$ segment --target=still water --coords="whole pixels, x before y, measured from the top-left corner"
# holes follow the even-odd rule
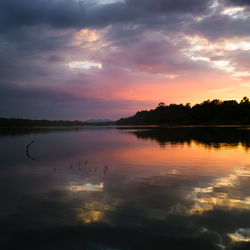
[[[72,130],[44,130],[0,131],[0,249],[39,249],[54,250],[61,249],[182,249],[250,249],[250,131],[248,127],[174,127],[170,128],[148,127],[87,127],[82,129]],[[26,146],[33,140],[35,141],[26,154]]]

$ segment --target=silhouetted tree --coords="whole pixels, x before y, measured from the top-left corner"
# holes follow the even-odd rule
[[[174,104],[166,105],[162,102],[158,104],[156,108],[149,111],[143,111],[137,112],[133,117],[123,118],[117,121],[117,124],[146,124],[150,125],[157,124],[250,124],[250,102],[248,98],[244,97],[239,103],[235,100],[229,100],[223,101],[216,99],[212,100],[206,100],[199,104],[195,104],[192,108],[189,102],[185,106],[182,104]]]

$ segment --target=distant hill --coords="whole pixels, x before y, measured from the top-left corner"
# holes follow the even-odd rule
[[[160,103],[155,109],[140,111],[133,116],[125,118],[122,118],[116,122],[118,126],[119,125],[159,125],[163,124],[170,125],[206,124],[217,125],[222,124],[229,124],[250,125],[250,102],[248,98],[244,97],[239,103],[235,100],[229,100],[223,101],[216,99],[211,101],[207,100],[199,104],[192,106],[188,103],[186,105],[180,104],[175,104],[165,105],[165,103]]]
[[[104,123],[115,122],[113,120],[109,119],[91,119],[84,121],[87,123]]]

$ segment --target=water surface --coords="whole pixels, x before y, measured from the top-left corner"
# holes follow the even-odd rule
[[[5,130],[0,132],[0,191],[1,195],[0,218],[0,249],[155,249],[250,249],[250,131],[248,127],[120,127],[87,127],[82,129],[70,130]],[[27,156],[26,147],[32,140],[36,141],[29,148]]]

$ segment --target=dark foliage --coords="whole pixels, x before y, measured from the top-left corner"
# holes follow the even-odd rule
[[[239,103],[234,100],[221,101],[216,99],[212,101],[208,100],[196,105],[192,106],[188,103],[186,105],[180,104],[174,104],[166,105],[161,102],[156,108],[149,111],[143,111],[137,112],[134,116],[126,118],[122,118],[116,122],[119,125],[131,125],[135,124],[148,125],[171,124],[181,124],[185,125],[190,124],[250,124],[250,102],[248,98],[244,97]]]
[[[96,123],[84,122],[75,120],[75,121],[55,120],[36,120],[30,119],[10,118],[0,118],[0,127],[5,127],[9,128],[14,127],[70,127],[75,126],[73,127],[79,126],[96,125],[94,126],[103,125],[110,125],[113,123],[111,122],[102,122]]]

